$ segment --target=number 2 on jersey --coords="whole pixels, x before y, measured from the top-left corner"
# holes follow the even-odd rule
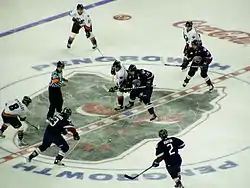
[[[169,153],[170,155],[174,155],[175,153],[173,150],[173,146],[170,142],[168,145],[167,143],[167,147],[171,148],[169,149]]]

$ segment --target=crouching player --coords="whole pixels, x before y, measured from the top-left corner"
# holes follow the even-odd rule
[[[61,165],[59,166],[63,166],[65,165],[61,162],[69,148],[69,146],[65,139],[63,138],[62,134],[66,135],[68,130],[69,131],[73,134],[74,140],[78,140],[80,139],[79,135],[74,127],[71,122],[70,117],[72,113],[71,109],[66,107],[63,110],[60,114],[56,114],[51,120],[50,118],[50,122],[46,128],[44,135],[42,144],[31,154],[30,154],[28,158],[28,162],[31,162],[32,159],[36,157],[42,152],[46,150],[50,147],[52,143],[56,144],[60,149],[58,154],[55,159],[54,164]]]

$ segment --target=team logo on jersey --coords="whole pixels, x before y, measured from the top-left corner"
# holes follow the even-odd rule
[[[170,135],[175,135],[181,132],[190,130],[204,121],[205,121],[209,114],[219,109],[218,101],[225,96],[224,88],[218,88],[218,90],[212,93],[200,93],[200,86],[190,92],[176,92],[169,89],[163,89],[155,88],[152,98],[152,102],[159,118],[156,121],[150,122],[147,110],[140,101],[136,101],[135,107],[130,110],[119,112],[114,112],[114,107],[116,99],[116,95],[108,92],[105,88],[110,88],[113,84],[101,74],[80,72],[73,75],[70,79],[70,83],[65,86],[63,90],[65,105],[73,110],[72,119],[73,123],[79,131],[81,136],[80,144],[76,148],[69,156],[72,160],[90,161],[94,162],[113,159],[122,156],[124,152],[129,150],[146,139],[157,138],[157,133],[160,129],[164,128],[168,129]],[[45,91],[33,99],[30,111],[34,112],[29,119],[30,123],[40,125],[40,130],[34,130],[31,126],[27,131],[26,138],[27,142],[34,144],[41,141],[46,124],[44,120],[48,107],[48,92]],[[43,154],[53,157],[59,149],[52,147]],[[70,145],[74,145],[76,141],[69,140]],[[129,102],[127,97],[124,102]]]
[[[125,20],[129,20],[133,17],[132,16],[125,14],[119,14],[112,17],[116,20],[124,21]]]

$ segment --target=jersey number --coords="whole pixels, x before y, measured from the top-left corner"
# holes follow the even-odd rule
[[[168,145],[167,143],[167,147],[171,148],[169,149],[169,153],[170,155],[174,155],[175,153],[173,150],[173,146],[170,142]]]
[[[50,124],[49,122],[50,126],[53,126],[51,127],[55,126],[60,119],[58,117],[54,117],[51,121],[50,119]]]
[[[10,106],[9,105],[9,110],[12,111],[19,108],[19,107],[18,103],[16,103],[14,104]]]

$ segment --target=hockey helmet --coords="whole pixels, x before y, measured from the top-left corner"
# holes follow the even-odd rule
[[[128,69],[128,72],[135,72],[137,69],[135,65],[133,64],[131,64]]]
[[[193,22],[192,21],[188,21],[184,24],[186,25],[184,26],[188,28],[193,26]]]
[[[24,96],[22,100],[22,103],[26,105],[27,106],[32,102],[31,98],[27,96]]]
[[[62,70],[65,66],[65,63],[61,61],[58,61],[57,64],[57,68],[62,68]]]
[[[162,140],[163,139],[168,137],[168,131],[165,129],[163,129],[159,131],[159,136]]]
[[[83,4],[78,4],[77,6],[77,10],[83,10],[84,8]]]
[[[201,42],[198,40],[193,40],[191,43],[192,48],[193,47],[196,47],[201,46]]]
[[[62,110],[61,115],[65,118],[69,118],[71,116],[72,112],[72,110],[70,108],[66,107]]]
[[[113,66],[115,70],[118,71],[121,69],[121,62],[117,60],[115,60],[112,66],[112,68]]]

